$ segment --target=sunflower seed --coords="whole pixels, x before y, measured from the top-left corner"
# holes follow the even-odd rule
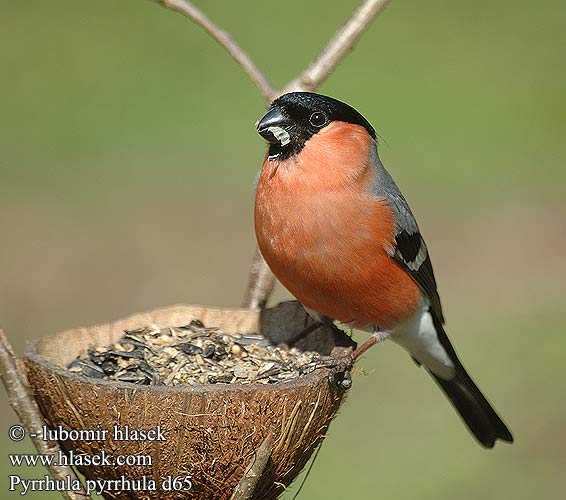
[[[124,331],[124,335],[115,343],[109,346],[91,346],[75,360],[68,365],[68,370],[94,378],[106,378],[139,385],[222,384],[230,383],[247,384],[272,384],[302,376],[316,367],[319,356],[316,352],[303,352],[295,348],[287,349],[270,344],[265,338],[252,332],[238,333],[228,333],[216,328],[205,327],[202,322],[195,320],[188,325],[162,328],[152,325]]]

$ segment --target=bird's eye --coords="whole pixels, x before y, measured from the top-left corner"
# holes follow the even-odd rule
[[[310,116],[309,121],[311,125],[317,128],[320,128],[326,124],[327,120],[327,118],[325,114],[321,112],[315,112]]]

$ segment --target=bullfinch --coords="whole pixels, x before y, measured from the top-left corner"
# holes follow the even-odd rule
[[[425,367],[449,399],[475,437],[484,447],[492,448],[497,440],[513,442],[512,434],[465,370],[444,330],[444,317],[428,250],[409,205],[378,157],[376,132],[369,122],[354,108],[336,99],[310,92],[291,92],[277,98],[257,125],[258,132],[270,145],[257,183],[254,213],[255,232],[260,251],[274,275],[304,306],[309,313],[320,322],[333,321],[372,333],[370,339],[353,353],[355,358],[377,342],[388,339],[406,349],[416,363]]]

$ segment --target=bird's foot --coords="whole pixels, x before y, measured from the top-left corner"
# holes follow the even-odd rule
[[[313,362],[309,363],[303,367],[303,371],[310,372],[320,368],[325,368],[329,369],[329,381],[334,385],[343,389],[348,389],[351,387],[352,383],[350,372],[354,362],[354,356],[352,351],[347,354],[336,356],[321,356]]]

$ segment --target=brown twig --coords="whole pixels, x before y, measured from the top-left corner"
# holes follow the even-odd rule
[[[265,305],[275,285],[275,279],[264,260],[257,246],[256,251],[252,260],[250,275],[243,302],[241,307],[250,308],[263,308]]]
[[[389,0],[365,0],[341,29],[339,29],[327,45],[301,74],[287,85],[281,93],[302,90],[313,91],[320,86],[344,57],[348,54],[379,12],[384,8]],[[269,270],[258,249],[252,261],[250,277],[241,307],[251,308],[264,307],[274,287],[275,279]]]
[[[332,72],[339,63],[353,48],[361,36],[367,29],[379,12],[385,7],[389,0],[365,0],[358,8],[347,22],[337,31],[333,37],[312,62],[300,75],[285,87],[285,91],[300,90],[312,91],[319,87]]]
[[[313,61],[301,74],[284,87],[284,91],[278,92],[273,89],[265,77],[243,49],[225,32],[220,29],[198,9],[186,0],[154,0],[166,7],[181,13],[200,25],[227,50],[242,67],[259,90],[268,104],[275,96],[285,92],[300,90],[315,91],[331,73],[339,63],[351,50],[379,12],[386,6],[389,0],[364,0],[348,21],[338,30],[334,36]],[[252,263],[250,277],[243,302],[241,307],[254,308],[264,306],[274,286],[275,281],[260,253],[257,249]]]
[[[15,411],[38,452],[42,454],[57,455],[61,450],[57,443],[52,441],[43,441],[41,437],[44,421],[39,409],[28,389],[25,376],[18,368],[14,354],[4,333],[0,328],[0,374],[7,392],[9,401]],[[70,476],[72,484],[76,481],[81,484],[73,469],[67,466],[51,464],[47,467],[53,478],[63,480]],[[82,500],[90,498],[82,487],[80,491],[61,491],[63,497],[69,500]]]
[[[235,41],[228,33],[222,30],[214,23],[201,11],[192,4],[186,0],[154,0],[167,8],[178,12],[189,18],[202,27],[216,40],[217,40],[243,69],[258,89],[266,101],[270,101],[275,94],[275,91],[266,78],[249,56]]]
[[[273,435],[268,435],[254,454],[243,476],[236,487],[232,495],[230,500],[250,500],[254,492],[256,486],[263,472],[272,453],[273,441]]]

